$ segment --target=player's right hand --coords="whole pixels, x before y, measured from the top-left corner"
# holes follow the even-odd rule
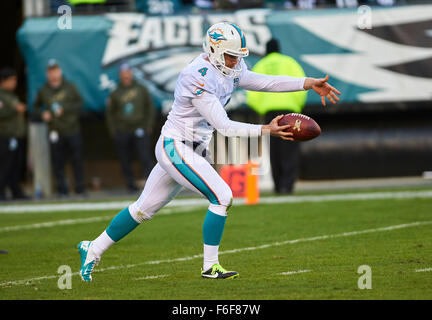
[[[278,121],[285,115],[280,115],[276,117],[267,125],[262,125],[262,135],[266,133],[268,133],[272,136],[279,137],[284,140],[293,141],[294,141],[292,132],[286,132],[285,130],[292,126],[288,125],[278,126]]]

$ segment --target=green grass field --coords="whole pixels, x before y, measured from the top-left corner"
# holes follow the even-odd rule
[[[402,199],[360,200],[265,204],[250,206],[235,206],[230,210],[221,246],[220,262],[225,268],[239,271],[240,277],[234,280],[213,280],[200,278],[202,246],[202,224],[206,209],[194,209],[189,211],[172,209],[144,223],[105,253],[93,276],[93,283],[83,283],[77,273],[80,262],[76,247],[80,240],[92,240],[106,228],[116,211],[61,212],[17,214],[0,214],[0,248],[10,253],[0,255],[0,299],[185,299],[201,300],[250,299],[254,300],[329,299],[432,299],[432,197],[414,198]],[[71,289],[58,289],[59,275],[58,268],[63,265],[69,265],[73,272]],[[359,275],[357,271],[360,265],[368,265],[371,269],[372,289],[358,289]],[[57,224],[65,220],[70,220],[69,224]]]

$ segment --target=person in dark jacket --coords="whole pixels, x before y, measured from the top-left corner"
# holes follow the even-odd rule
[[[85,195],[83,161],[82,140],[79,121],[80,113],[83,102],[81,95],[75,85],[64,78],[62,74],[62,70],[56,60],[51,59],[48,63],[46,72],[47,82],[39,89],[34,105],[34,110],[36,117],[47,123],[49,130],[49,141],[54,174],[57,184],[57,188],[59,196],[68,196],[69,189],[65,175],[65,166],[67,158],[70,157],[74,175],[75,189],[75,193],[79,195]]]
[[[120,81],[116,89],[110,95],[107,102],[106,114],[106,118],[109,131],[115,142],[119,159],[128,190],[133,192],[138,190],[133,173],[131,164],[132,160],[132,153],[137,153],[141,168],[142,178],[146,180],[154,164],[150,142],[150,136],[155,113],[151,96],[146,87],[140,84],[134,79],[132,70],[129,64],[123,63],[120,67],[119,75]]]
[[[270,159],[275,192],[279,194],[293,194],[295,183],[297,179],[300,162],[300,145],[298,141],[291,141],[288,143],[280,139],[274,137],[270,137]],[[265,116],[265,122],[269,121],[278,115],[292,113],[301,113],[306,103],[307,97],[307,91],[288,92],[284,93],[264,92],[257,92],[247,91],[247,103],[258,113]],[[295,59],[280,52],[279,40],[275,39],[270,39],[266,44],[266,56],[256,63],[252,70],[258,73],[274,75],[288,75],[294,77],[305,77],[305,72],[299,63]]]
[[[7,67],[0,70],[0,200],[6,200],[6,187],[10,189],[13,200],[22,199],[29,199],[22,190],[20,183],[20,173],[24,159],[25,148],[22,145],[24,141],[26,133],[25,115],[26,111],[26,105],[20,101],[14,92],[17,85],[17,73],[12,69]]]

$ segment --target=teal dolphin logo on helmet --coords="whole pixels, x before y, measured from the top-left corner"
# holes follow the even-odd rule
[[[214,40],[215,41],[226,40],[226,39],[223,35],[223,34],[218,33],[215,31],[212,33],[209,32],[209,34],[210,38]]]

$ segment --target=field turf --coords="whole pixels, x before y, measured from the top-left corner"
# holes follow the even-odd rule
[[[240,277],[234,280],[221,280],[201,279],[200,274],[202,259],[202,224],[206,209],[178,210],[172,208],[144,223],[105,253],[93,276],[93,283],[83,283],[78,274],[80,262],[76,246],[82,240],[92,240],[107,227],[116,210],[14,214],[0,214],[0,249],[9,253],[0,255],[0,299],[96,299],[227,300],[356,299],[366,300],[387,299],[432,299],[432,198],[413,198],[402,199],[362,200],[264,204],[252,206],[233,206],[229,213],[220,249],[220,262],[226,269],[239,271]],[[73,273],[70,289],[58,289],[59,276],[58,268],[63,265],[70,266]],[[371,272],[371,289],[358,289],[358,279],[363,275],[357,272],[361,265],[369,265]]]

